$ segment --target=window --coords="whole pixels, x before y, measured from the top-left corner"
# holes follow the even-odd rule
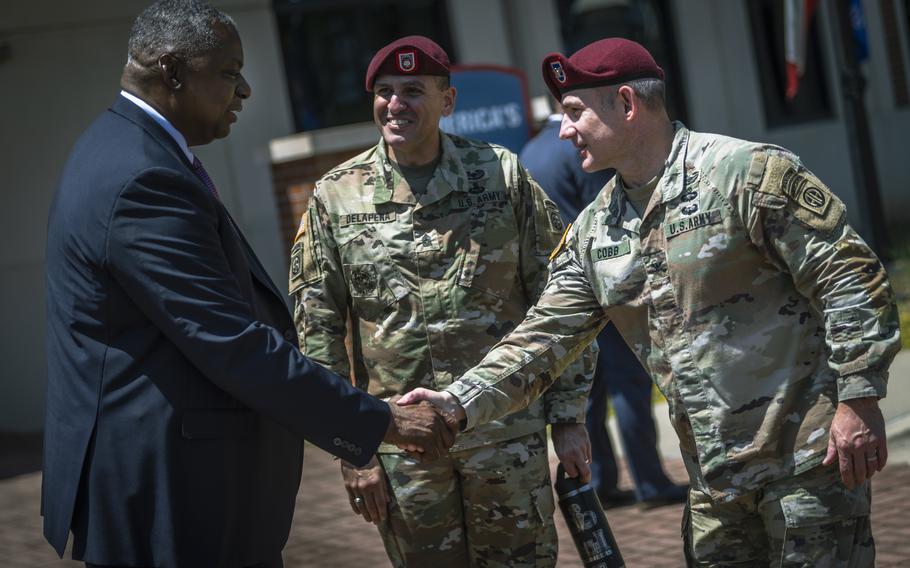
[[[786,99],[787,78],[785,57],[784,6],[780,0],[749,0],[744,2],[748,10],[762,98],[766,127],[771,128],[786,126],[832,118],[833,111],[824,70],[819,39],[820,18],[817,12],[810,21],[806,43],[804,73],[800,78],[797,94],[791,101]]]
[[[278,26],[292,108],[297,132],[372,120],[371,95],[364,90],[364,77],[370,60],[378,49],[399,37],[416,34],[425,35],[438,43],[453,57],[444,0],[377,0],[367,3],[355,0],[274,0],[273,5]]]
[[[580,0],[557,0],[557,7],[561,20],[561,33],[567,56],[588,44],[607,37],[622,37],[638,42],[648,49],[660,67],[664,70],[667,95],[667,107],[670,118],[686,121],[686,108],[678,61],[676,57],[676,42],[670,16],[669,2],[665,0],[628,0],[624,1]]]

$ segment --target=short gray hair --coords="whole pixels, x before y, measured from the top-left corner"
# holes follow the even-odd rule
[[[660,110],[666,107],[666,89],[664,80],[652,78],[644,78],[626,82],[619,85],[612,86],[602,92],[602,106],[608,107],[612,109],[615,105],[614,101],[617,90],[624,85],[630,86],[638,98],[642,101],[643,105],[651,110]]]
[[[141,62],[167,52],[186,57],[191,57],[221,46],[223,40],[215,28],[216,24],[221,24],[231,29],[236,29],[236,25],[231,17],[219,9],[211,6],[200,0],[159,0],[144,10],[136,19],[132,27],[128,45],[128,60],[137,60]]]

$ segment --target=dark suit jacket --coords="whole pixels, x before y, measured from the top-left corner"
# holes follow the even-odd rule
[[[45,535],[61,556],[71,528],[74,535],[74,557],[94,563],[145,566],[238,567],[276,558],[288,536],[302,466],[303,438],[355,464],[364,464],[376,449],[389,423],[389,407],[299,354],[292,319],[281,296],[226,211],[195,174],[176,142],[137,106],[121,97],[75,143],[49,216],[46,263],[48,384],[42,495]]]

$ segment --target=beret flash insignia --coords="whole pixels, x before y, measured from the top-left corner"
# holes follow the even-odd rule
[[[560,83],[566,83],[566,76],[561,62],[557,61],[550,62],[551,69],[556,80]]]
[[[415,71],[417,66],[416,63],[416,53],[413,51],[402,51],[397,54],[397,64],[399,71],[406,73],[410,73]]]

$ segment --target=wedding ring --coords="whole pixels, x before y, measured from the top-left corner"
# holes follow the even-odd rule
[[[877,456],[869,456],[871,457],[867,457],[866,460],[868,462],[877,461]]]
[[[362,504],[363,503],[363,499],[359,496],[354,498],[354,503],[358,505]]]

